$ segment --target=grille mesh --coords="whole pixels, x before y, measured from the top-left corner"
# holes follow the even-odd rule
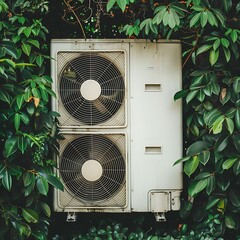
[[[63,108],[63,115],[60,108],[60,113],[63,117],[59,119],[61,125],[77,125],[94,126],[98,125],[103,126],[120,126],[125,124],[125,111],[124,107],[125,91],[125,59],[124,52],[120,51],[118,52],[87,52],[73,53],[69,52],[59,53],[58,60],[59,64],[58,68],[60,68],[59,75],[58,91],[60,99],[60,104]],[[85,84],[90,81],[95,82],[99,87],[100,94],[95,97],[89,99],[85,97],[81,91],[83,85],[87,86],[85,90],[88,94],[94,94],[94,90],[90,85]]]
[[[70,141],[67,141],[63,147],[59,164],[60,175],[65,185],[67,190],[73,199],[78,199],[83,202],[87,202],[90,205],[96,205],[97,202],[102,202],[103,205],[110,199],[114,198],[125,187],[126,175],[126,160],[123,151],[118,148],[125,149],[125,136],[120,134],[113,135],[89,134],[86,135],[81,135]],[[90,161],[95,161],[102,167],[102,174],[95,180],[90,180],[85,177],[83,173],[83,167],[85,163]],[[114,199],[116,207],[117,206],[122,204],[122,195],[119,199]],[[97,169],[89,169],[89,175],[94,174]]]

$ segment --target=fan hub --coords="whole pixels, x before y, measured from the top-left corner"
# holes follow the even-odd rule
[[[80,88],[81,95],[87,100],[91,101],[95,100],[100,96],[101,92],[101,87],[99,83],[97,81],[93,80],[90,79],[83,82]]]
[[[81,170],[84,178],[89,181],[96,181],[102,176],[103,170],[103,169],[101,165],[98,161],[94,160],[87,160],[83,165]]]

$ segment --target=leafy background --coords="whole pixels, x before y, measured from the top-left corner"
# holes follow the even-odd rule
[[[0,40],[0,71],[1,85],[0,92],[1,116],[0,134],[2,143],[0,165],[0,213],[0,239],[23,239],[28,237],[38,239],[132,239],[239,239],[240,209],[240,101],[239,97],[240,89],[240,3],[236,0],[191,0],[181,1],[127,0],[91,1],[87,0],[63,1],[52,0],[48,2],[43,0],[30,1],[24,0],[8,1],[0,0]],[[180,216],[170,214],[168,224],[156,225],[149,215],[131,215],[131,221],[126,221],[127,216],[83,215],[84,221],[72,226],[75,231],[74,236],[64,236],[69,225],[65,224],[62,216],[51,214],[51,197],[49,193],[49,185],[62,189],[62,185],[55,176],[53,170],[55,163],[51,153],[58,148],[57,139],[60,138],[56,126],[57,113],[50,111],[49,104],[50,98],[55,95],[51,90],[51,79],[49,75],[49,43],[51,38],[145,38],[154,41],[158,39],[181,39],[183,49],[183,90],[175,94],[174,100],[184,99],[184,158],[175,161],[177,165],[183,163],[185,185],[182,197],[183,201]],[[85,228],[79,230],[79,224]],[[50,235],[48,228],[51,223]]]

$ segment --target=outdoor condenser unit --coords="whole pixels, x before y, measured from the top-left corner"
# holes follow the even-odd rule
[[[57,93],[57,98],[53,100],[53,110],[60,112],[59,128],[65,139],[60,141],[60,153],[57,159],[57,173],[65,187],[64,192],[55,190],[54,197],[54,210],[61,212],[153,212],[158,220],[164,220],[164,212],[180,209],[180,195],[182,188],[182,168],[180,164],[173,167],[174,162],[182,156],[182,114],[181,101],[173,101],[174,94],[181,89],[181,45],[179,41],[159,41],[154,43],[144,40],[99,40],[57,39],[51,41],[51,54],[54,59],[51,64],[53,83],[53,90]]]

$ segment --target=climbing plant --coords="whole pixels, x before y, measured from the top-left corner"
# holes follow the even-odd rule
[[[47,1],[34,1],[34,5],[29,1],[6,1],[0,0],[0,86],[0,137],[1,141],[0,154],[0,239],[24,239],[30,237],[36,239],[47,239],[49,219],[51,212],[47,197],[50,185],[63,190],[62,184],[54,174],[53,169],[55,163],[51,154],[54,148],[57,149],[57,141],[58,133],[56,127],[56,117],[58,114],[49,110],[49,99],[55,95],[51,89],[51,79],[46,73],[45,67],[49,57],[46,51],[46,35],[48,31],[37,16],[33,17],[32,13],[37,14],[47,10]]]
[[[239,97],[240,93],[240,4],[238,0],[113,0],[104,1],[98,0],[50,1],[40,0],[12,0],[6,1],[0,0],[0,72],[1,84],[0,93],[1,115],[0,136],[2,141],[0,155],[0,239],[23,239],[29,237],[37,239],[47,239],[49,218],[51,212],[48,203],[49,184],[62,190],[62,185],[54,174],[53,168],[55,164],[51,154],[57,146],[58,133],[56,127],[57,113],[50,111],[49,105],[50,97],[55,96],[51,89],[51,79],[48,75],[49,58],[48,53],[49,37],[104,37],[117,38],[121,37],[144,38],[154,41],[161,39],[178,39],[182,40],[183,56],[183,90],[176,93],[174,97],[175,101],[183,98],[184,116],[184,139],[186,143],[183,158],[175,161],[177,165],[182,163],[186,181],[181,212],[181,217],[194,228],[208,226],[212,235],[235,239],[239,235],[240,215],[240,101]],[[187,226],[183,223],[182,228]]]

